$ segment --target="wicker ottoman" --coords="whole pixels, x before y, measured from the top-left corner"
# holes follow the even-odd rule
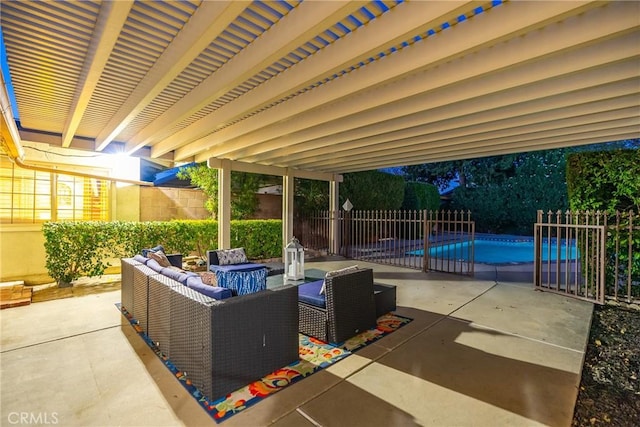
[[[373,286],[376,311],[376,316],[377,318],[392,311],[396,310],[396,286],[392,285],[378,283],[374,283]]]

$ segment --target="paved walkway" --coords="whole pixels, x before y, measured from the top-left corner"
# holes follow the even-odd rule
[[[415,319],[408,325],[329,368],[290,386],[221,424],[225,426],[464,426],[570,426],[592,311],[592,304],[548,293],[535,292],[530,284],[502,283],[358,262],[374,269],[375,281],[397,285],[398,313]],[[70,426],[211,426],[216,425],[179,384],[113,306],[121,300],[119,291],[37,303],[0,311],[1,336],[0,425],[55,424]],[[306,267],[327,270],[352,265],[353,261],[308,262]]]

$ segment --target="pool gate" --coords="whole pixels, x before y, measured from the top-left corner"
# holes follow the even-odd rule
[[[474,272],[475,246],[475,222],[471,220],[471,212],[453,211],[428,211],[425,218],[423,271],[438,271],[473,276]]]
[[[640,226],[637,213],[616,211],[612,213],[583,211],[549,212],[537,211],[537,221],[534,226],[534,287],[539,290],[549,291],[601,304],[608,298],[630,303],[639,301],[640,295]],[[558,243],[553,246],[547,243]]]

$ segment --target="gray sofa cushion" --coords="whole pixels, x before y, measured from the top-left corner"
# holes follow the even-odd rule
[[[136,254],[133,259],[136,261],[146,265],[146,264],[149,260],[150,259],[139,254]]]
[[[163,268],[158,262],[152,259],[149,259],[146,264],[146,266],[158,273],[161,273]]]
[[[187,280],[190,276],[184,271],[182,271],[174,267],[166,267],[161,270],[161,274],[185,285],[186,285]]]

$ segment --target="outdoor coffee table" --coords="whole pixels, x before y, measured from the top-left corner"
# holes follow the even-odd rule
[[[305,278],[297,281],[287,280],[285,283],[283,274],[279,274],[267,277],[267,288],[272,288],[284,285],[285,284],[300,285],[306,283],[324,279],[325,271],[317,269],[305,269]]]

